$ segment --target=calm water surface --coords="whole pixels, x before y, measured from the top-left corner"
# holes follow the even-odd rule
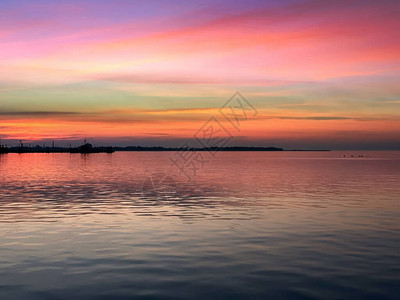
[[[165,298],[201,298],[213,299],[230,298],[311,299],[400,299],[400,152],[333,152],[223,152],[207,163],[194,182],[186,182],[186,178],[169,167],[171,152],[120,152],[112,154],[12,154],[0,155],[0,299]]]

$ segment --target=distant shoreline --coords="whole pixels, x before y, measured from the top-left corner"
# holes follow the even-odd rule
[[[144,151],[210,151],[214,152],[223,151],[255,151],[268,152],[272,151],[274,152],[297,151],[332,151],[330,150],[320,149],[316,150],[300,149],[286,150],[282,148],[274,147],[241,147],[243,146],[226,147],[218,148],[220,147],[202,148],[181,148],[149,147],[142,147],[139,146],[135,147],[114,147],[115,151],[123,152]]]
[[[22,147],[0,148],[0,154],[15,153],[72,153],[70,154],[79,153],[110,153],[118,151],[119,152],[143,152],[186,151],[207,151],[216,152],[220,151],[231,152],[247,152],[251,151],[256,152],[322,152],[330,151],[332,150],[324,149],[311,150],[309,149],[300,149],[286,150],[282,148],[274,147],[244,147],[238,146],[230,147],[226,147],[218,148],[220,147],[202,148],[187,148],[165,147],[151,147],[131,146],[126,147],[95,147],[89,152],[84,152],[74,151],[78,148],[48,147]]]

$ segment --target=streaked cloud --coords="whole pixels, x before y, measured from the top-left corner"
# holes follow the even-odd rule
[[[236,90],[240,90],[260,111],[258,119],[249,121],[248,139],[252,141],[280,137],[310,141],[316,136],[323,140],[324,134],[337,143],[342,139],[347,142],[344,132],[357,132],[366,139],[378,141],[380,135],[393,138],[394,143],[400,117],[399,104],[400,54],[400,3],[394,0],[372,1],[317,0],[269,1],[252,0],[246,1],[211,0],[199,1],[118,1],[88,0],[57,3],[47,0],[34,1],[0,1],[0,136],[36,140],[66,137],[93,136],[115,140],[133,136],[141,140],[162,138],[177,141],[191,135],[209,116],[218,114],[218,109]]]

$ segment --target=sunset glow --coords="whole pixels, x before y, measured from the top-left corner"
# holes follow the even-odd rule
[[[370,149],[400,149],[400,8],[399,1],[343,1],[339,0],[235,1],[158,1],[7,1],[0,1],[0,137],[12,146],[22,139],[27,143],[48,143],[52,140],[60,140],[64,143],[81,140],[86,137],[101,144],[122,145],[156,145],[177,146],[184,140],[191,137],[236,91],[240,91],[258,110],[258,116],[244,125],[233,144],[295,148]]]

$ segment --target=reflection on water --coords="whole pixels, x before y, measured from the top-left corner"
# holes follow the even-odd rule
[[[0,157],[0,298],[91,298],[95,297],[194,298],[268,297],[275,298],[380,298],[395,299],[400,293],[400,206],[400,152],[222,152],[190,183],[180,174],[171,172],[167,152],[121,152],[112,154],[7,154]]]

